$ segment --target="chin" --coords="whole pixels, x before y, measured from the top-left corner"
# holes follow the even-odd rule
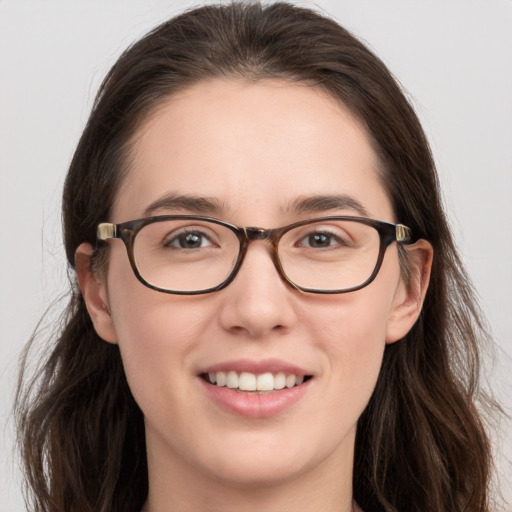
[[[231,487],[245,489],[269,488],[288,482],[294,481],[320,467],[330,456],[333,452],[333,446],[316,446],[308,436],[293,436],[289,432],[273,433],[267,432],[265,436],[260,433],[253,435],[237,436],[236,442],[232,439],[224,445],[224,449],[218,445],[209,454],[208,461],[203,460],[203,467],[211,478]]]
[[[300,463],[297,461],[291,461],[281,456],[278,458],[274,456],[265,461],[246,461],[232,460],[224,462],[220,460],[212,473],[213,479],[217,480],[230,487],[241,489],[263,489],[281,485],[286,482],[295,480],[303,474],[307,473],[309,469],[306,464]]]

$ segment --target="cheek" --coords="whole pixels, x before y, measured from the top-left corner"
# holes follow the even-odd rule
[[[385,344],[385,334],[386,316],[375,309],[370,313],[364,308],[357,307],[359,301],[355,300],[347,304],[341,304],[333,314],[331,321],[318,328],[318,344],[322,346],[322,352],[326,360],[325,367],[329,369],[329,377],[335,394],[334,399],[344,402],[344,406],[351,403],[357,408],[364,407],[372,392],[379,373]]]
[[[109,302],[127,379],[135,399],[141,405],[154,401],[159,389],[175,388],[186,394],[187,380],[182,377],[190,370],[190,355],[195,349],[205,322],[209,322],[208,311],[202,304],[200,300],[160,293],[144,286],[135,277],[130,267],[122,261],[109,270]]]
[[[387,324],[393,308],[394,292],[397,286],[399,273],[397,268],[387,276],[384,271],[370,286],[355,292],[330,298],[311,301],[304,310],[310,330],[309,337],[315,340],[324,361],[324,367],[328,368],[331,394],[331,402],[354,411],[356,415],[361,413],[372,393],[380,371],[385,344]]]

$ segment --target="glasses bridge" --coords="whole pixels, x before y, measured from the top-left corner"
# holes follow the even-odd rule
[[[266,229],[258,227],[247,227],[243,229],[245,234],[248,240],[265,240],[270,239],[271,235],[273,231],[272,229]]]

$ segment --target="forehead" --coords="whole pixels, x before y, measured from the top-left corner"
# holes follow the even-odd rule
[[[197,84],[169,98],[146,119],[135,135],[128,174],[118,193],[112,221],[120,222],[142,216],[149,205],[165,195],[192,195],[212,199],[223,208],[223,216],[234,222],[242,222],[237,216],[248,219],[250,211],[261,215],[253,220],[256,225],[279,222],[289,204],[306,197],[339,194],[355,198],[372,216],[393,221],[391,206],[378,177],[378,162],[363,126],[344,105],[319,88],[282,81],[262,81],[251,83],[234,80],[214,80]]]

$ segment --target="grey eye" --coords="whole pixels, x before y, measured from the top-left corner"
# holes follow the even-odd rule
[[[206,247],[211,246],[212,244],[208,237],[203,233],[199,231],[190,231],[188,232],[182,232],[174,236],[168,240],[165,244],[166,247],[171,247],[181,249],[194,249]]]

